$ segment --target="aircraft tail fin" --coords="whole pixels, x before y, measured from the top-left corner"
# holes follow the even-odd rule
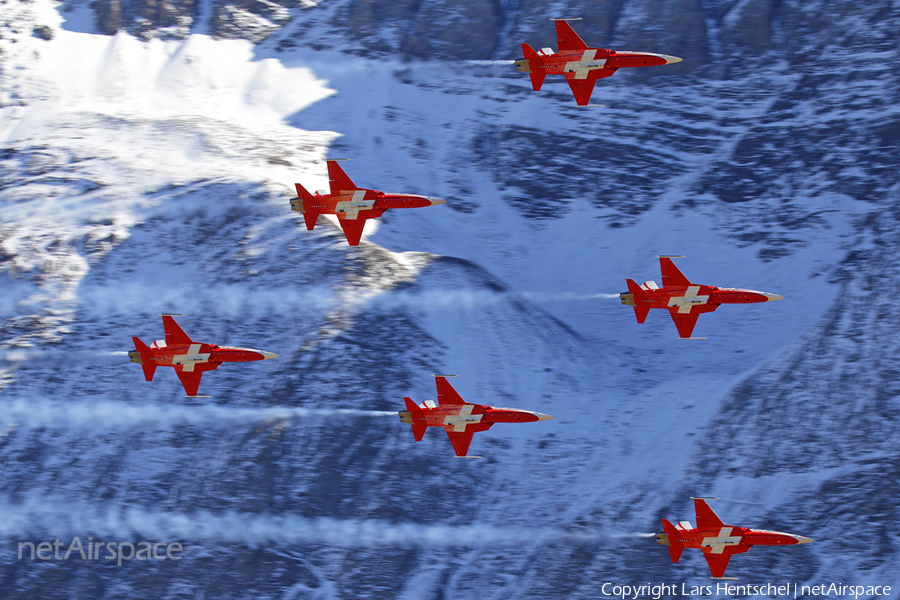
[[[428,426],[417,419],[423,411],[410,397],[404,397],[405,407],[410,414],[410,418],[415,441],[421,441]]]
[[[629,293],[633,294],[635,315],[638,323],[643,324],[648,315],[650,309],[641,303],[641,299],[645,295],[643,289],[631,279],[627,279],[626,281]]]
[[[669,543],[668,545],[671,561],[676,564],[679,561],[685,546],[673,541],[673,536],[677,535],[678,531],[673,524],[666,519],[662,519],[662,523],[665,534],[667,534]]]
[[[310,209],[311,205],[314,201],[313,195],[299,183],[295,183],[298,199],[291,201],[291,205],[292,209],[302,213],[304,216],[305,223],[308,230],[313,230],[316,224],[319,213]]]
[[[132,338],[137,352],[141,354],[141,365],[147,382],[152,381],[157,365],[148,361],[144,361],[144,355],[150,351],[149,347],[145,344],[137,337],[133,336]]]
[[[539,91],[541,88],[547,73],[536,71],[529,65],[529,74],[533,87],[534,91]],[[539,56],[535,50],[525,43],[521,43],[524,58],[529,61],[533,59],[537,59]]]

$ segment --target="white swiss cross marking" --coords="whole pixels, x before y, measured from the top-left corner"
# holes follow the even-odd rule
[[[457,415],[448,415],[444,421],[444,426],[453,426],[453,431],[460,432],[465,432],[467,424],[480,422],[483,415],[471,415],[474,405],[463,405],[460,411]]]
[[[179,364],[183,365],[182,371],[193,372],[195,364],[208,362],[210,354],[200,354],[199,351],[202,344],[192,344],[189,348],[186,354],[176,355],[173,358],[173,364]]]
[[[678,307],[678,313],[690,313],[691,309],[693,305],[702,305],[706,304],[710,295],[700,296],[696,295],[700,288],[700,286],[689,286],[684,296],[678,297],[670,297],[668,304],[669,307]]]
[[[362,209],[371,208],[374,204],[374,200],[365,200],[366,190],[354,190],[350,200],[336,202],[335,211],[345,213],[345,219],[354,220],[358,219],[358,212]]]
[[[718,554],[722,554],[726,546],[731,546],[739,544],[742,538],[739,536],[731,536],[733,528],[729,527],[724,527],[720,529],[717,537],[704,537],[701,543],[701,547],[710,547],[711,549],[710,553]]]
[[[590,70],[603,68],[606,62],[606,59],[595,60],[596,49],[585,50],[581,60],[576,61],[572,61],[565,63],[564,72],[576,72],[574,79],[586,79]]]

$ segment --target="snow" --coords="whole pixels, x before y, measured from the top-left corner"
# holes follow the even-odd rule
[[[10,464],[0,506],[5,536],[82,534],[187,539],[200,557],[222,542],[267,549],[245,589],[262,589],[277,558],[313,545],[324,547],[306,557],[315,587],[290,569],[278,594],[320,591],[325,597],[359,597],[367,576],[381,569],[392,581],[379,594],[413,598],[423,591],[459,597],[596,597],[599,577],[694,579],[707,574],[699,555],[670,567],[664,550],[647,540],[602,537],[653,530],[661,517],[692,520],[688,495],[720,495],[719,514],[740,525],[781,527],[812,538],[827,530],[803,504],[830,482],[857,474],[860,461],[892,460],[887,450],[867,450],[851,464],[747,475],[720,423],[740,386],[764,377],[810,345],[847,291],[836,275],[851,250],[873,250],[880,242],[857,228],[872,206],[830,189],[829,175],[799,168],[805,188],[786,203],[787,223],[818,213],[812,225],[792,229],[774,217],[773,203],[749,206],[720,202],[698,182],[735,153],[753,128],[804,127],[816,112],[808,106],[778,124],[761,125],[782,92],[798,85],[799,76],[775,63],[761,92],[756,80],[708,81],[662,90],[617,76],[597,87],[605,109],[576,109],[564,84],[550,81],[540,94],[508,67],[367,59],[305,48],[284,54],[241,40],[219,40],[196,34],[177,42],[92,34],[84,11],[62,17],[41,0],[33,17],[55,28],[51,42],[23,36],[3,79],[0,130],[11,184],[0,191],[0,324],[0,451]],[[325,158],[352,157],[346,172],[362,186],[448,198],[447,206],[401,211],[369,224],[360,248],[349,248],[333,219],[308,232],[288,204],[294,181],[314,190],[327,187]],[[229,365],[203,377],[204,400],[186,400],[174,374],[162,373],[150,384],[122,356],[131,335],[159,337],[158,312],[188,312],[181,325],[196,339],[278,352],[282,358],[257,365]],[[626,279],[658,279],[658,254],[685,254],[676,263],[693,282],[778,293],[785,301],[726,308],[701,318],[694,333],[708,341],[680,341],[668,314],[655,310],[642,326],[618,299]],[[453,384],[468,401],[547,412],[553,421],[495,428],[476,436],[471,450],[484,460],[455,461],[445,435],[431,430],[421,443],[391,417],[403,396],[432,400],[435,372],[459,373]],[[835,556],[806,546],[790,555],[730,566],[756,578],[827,577]],[[552,217],[535,218],[514,201],[519,191],[544,178],[560,184]],[[570,139],[605,150],[590,156],[515,151],[522,130],[538,139]],[[209,565],[194,557],[170,585],[198,591]],[[735,230],[790,238],[789,252],[768,260],[766,241],[741,241]],[[650,199],[632,214],[612,200],[620,188],[598,188],[637,172],[624,200]],[[733,460],[728,471],[703,479],[697,471],[710,456]],[[228,572],[243,548],[216,555],[213,572]],[[417,551],[396,561],[381,556],[383,545]],[[857,581],[882,582],[889,560]],[[104,574],[116,585],[133,586],[132,575]],[[868,171],[855,165],[840,172],[864,181]],[[556,176],[571,169],[578,185]]]

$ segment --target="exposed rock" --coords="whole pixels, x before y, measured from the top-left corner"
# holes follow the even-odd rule
[[[34,28],[33,33],[34,36],[47,41],[52,40],[54,35],[53,31],[50,27],[46,26],[39,26]]]

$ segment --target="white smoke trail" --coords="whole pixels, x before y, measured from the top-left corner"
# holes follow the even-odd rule
[[[65,427],[87,428],[91,429],[105,428],[150,427],[168,429],[188,425],[211,427],[225,427],[281,421],[341,420],[365,418],[397,417],[397,411],[381,411],[350,409],[321,409],[282,407],[255,408],[211,405],[191,406],[180,405],[138,404],[105,401],[89,402],[56,401],[25,399],[5,399],[0,405],[0,424],[12,423],[34,427],[60,428]]]
[[[602,299],[618,299],[620,294],[580,294],[569,292],[501,292],[485,290],[433,289],[421,292],[391,291],[380,293],[369,289],[360,297],[340,296],[333,290],[324,287],[256,289],[238,285],[214,285],[186,292],[165,286],[149,287],[139,284],[116,288],[94,287],[81,292],[79,301],[84,310],[96,315],[98,319],[107,319],[111,315],[128,315],[152,312],[190,312],[190,307],[214,306],[218,316],[244,319],[272,315],[297,315],[318,316],[327,311],[342,307],[376,311],[413,310],[425,307],[475,309],[515,301],[534,303],[545,303],[565,301],[586,301]]]
[[[488,290],[429,290],[424,292],[396,292],[377,295],[366,300],[364,305],[368,310],[385,311],[420,308],[424,306],[445,309],[474,309],[516,301],[532,303],[545,303],[567,301],[581,301],[601,299],[619,299],[619,294],[609,294],[601,293],[591,294],[532,292],[496,292]]]
[[[362,520],[326,518],[311,518],[295,515],[263,515],[230,511],[165,512],[136,506],[114,505],[99,508],[94,504],[72,502],[70,498],[28,498],[27,502],[13,503],[6,498],[0,498],[0,535],[20,539],[43,535],[58,538],[90,535],[108,540],[146,539],[203,543],[239,543],[255,546],[270,544],[318,544],[343,547],[472,547],[556,545],[594,545],[610,541],[608,535],[599,532],[571,531],[556,527],[535,527],[529,522],[521,526],[463,525],[434,525],[373,519]]]
[[[516,60],[467,60],[462,62],[465,64],[481,66],[510,65],[515,64]]]
[[[120,363],[124,364],[128,362],[126,351],[68,351],[29,349],[16,349],[0,351],[0,367],[8,367],[16,369],[68,367]]]

